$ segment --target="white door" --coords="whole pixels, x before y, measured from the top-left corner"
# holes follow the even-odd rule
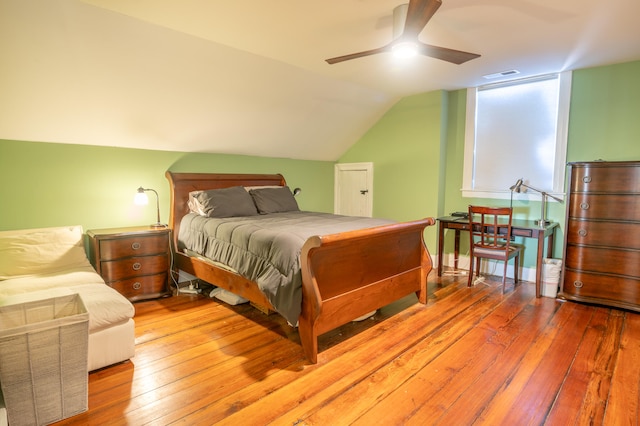
[[[372,215],[373,181],[373,163],[344,163],[335,165],[335,170],[334,211],[336,214],[371,217]]]

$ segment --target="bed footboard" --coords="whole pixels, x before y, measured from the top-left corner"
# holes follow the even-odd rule
[[[420,303],[427,303],[427,277],[432,268],[432,261],[424,241],[423,233],[425,228],[435,224],[433,217],[417,221],[407,222],[319,237],[311,237],[303,247],[301,257],[303,284],[303,303],[299,323],[299,333],[305,355],[313,363],[317,362],[318,345],[317,340],[318,336],[374,310],[386,305],[413,292],[417,294]]]

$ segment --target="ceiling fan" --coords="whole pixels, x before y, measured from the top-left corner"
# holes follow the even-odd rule
[[[441,5],[442,0],[412,0],[407,4],[399,6],[394,10],[394,40],[383,47],[337,57],[326,59],[326,63],[333,64],[376,54],[410,48],[414,48],[416,53],[457,64],[461,64],[470,60],[480,57],[480,55],[426,44],[418,40],[419,35]],[[405,13],[404,26],[402,21]]]

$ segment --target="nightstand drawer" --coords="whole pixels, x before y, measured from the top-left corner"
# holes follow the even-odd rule
[[[154,296],[158,297],[166,295],[166,287],[167,277],[166,272],[162,274],[136,277],[131,279],[121,280],[109,283],[108,284],[131,301],[146,299]]]
[[[100,240],[100,252],[101,260],[110,260],[133,256],[140,256],[167,253],[169,240],[166,235],[138,235],[130,237],[113,239],[106,239]]]
[[[101,270],[103,278],[108,282],[115,281],[131,277],[156,274],[168,271],[168,257],[162,253],[162,255],[150,256],[132,257],[110,261],[105,261],[101,262]]]

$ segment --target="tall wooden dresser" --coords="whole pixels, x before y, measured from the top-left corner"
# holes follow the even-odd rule
[[[578,162],[569,164],[569,189],[565,236],[564,263],[559,297],[571,300],[587,302],[640,311],[640,161],[611,162],[598,161],[594,162]]]

